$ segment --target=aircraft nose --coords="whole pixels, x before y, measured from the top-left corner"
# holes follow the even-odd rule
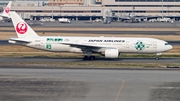
[[[168,51],[172,49],[174,47],[172,45],[168,45],[165,50]]]
[[[174,47],[172,45],[169,45],[169,50],[170,50]]]

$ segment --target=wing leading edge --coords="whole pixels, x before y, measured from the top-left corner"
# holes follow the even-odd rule
[[[72,47],[82,48],[85,49],[83,48],[90,49],[103,49],[101,48],[106,49],[118,49],[116,47],[112,47],[101,45],[97,45],[87,44],[73,43],[62,43],[60,44],[70,45]]]

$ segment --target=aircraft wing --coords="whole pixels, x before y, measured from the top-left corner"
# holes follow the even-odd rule
[[[70,45],[72,47],[82,48],[85,49],[83,48],[90,49],[99,49],[103,48],[110,49],[116,49],[116,47],[112,47],[101,45],[96,45],[88,44],[74,43],[62,43],[60,44]]]
[[[134,16],[134,17],[142,19],[147,18],[147,19],[160,17],[162,16]]]

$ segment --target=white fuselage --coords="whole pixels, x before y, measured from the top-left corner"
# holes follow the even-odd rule
[[[118,49],[120,53],[159,53],[167,51],[173,48],[172,47],[171,45],[170,45],[165,41],[157,39],[151,38],[135,38],[117,37],[67,37],[63,37],[57,36],[59,37],[49,36],[45,36],[47,37],[43,37],[25,38],[17,38],[20,40],[30,41],[30,43],[17,43],[18,44],[24,45],[30,47],[43,50],[55,52],[72,52],[83,53],[83,51],[87,51],[90,50],[96,53],[104,52],[106,50],[104,49],[113,48]],[[12,41],[8,41],[11,43],[15,43],[17,42]],[[83,45],[90,46],[87,48],[88,47],[83,47]],[[93,46],[93,48],[91,48],[89,47]]]

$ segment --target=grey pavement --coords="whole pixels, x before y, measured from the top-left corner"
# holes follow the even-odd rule
[[[132,23],[116,22],[112,22],[111,24],[95,23],[86,23],[86,21],[72,21],[72,23],[71,24],[67,23],[51,22],[46,22],[42,23],[38,21],[26,21],[29,25],[39,27],[37,26],[52,27],[70,27],[77,28],[75,27],[91,28],[105,28],[120,27],[125,27],[129,28],[133,27],[138,28],[158,28],[156,27],[161,28],[161,27],[164,28],[176,28],[180,27],[180,22],[178,21],[177,21],[173,24],[165,22],[158,22],[152,23],[148,22]],[[7,22],[3,22],[5,23],[0,23],[0,27],[12,27],[13,25],[10,21],[9,23]]]
[[[22,62],[26,63],[30,62],[28,63],[36,63],[41,62],[46,63],[61,62],[83,62],[83,59],[81,58],[66,58],[50,57],[45,57],[37,56],[35,57],[0,57],[0,63],[13,63],[13,62],[18,63],[22,63]],[[109,63],[107,62],[128,63],[179,63],[180,59],[180,58],[160,58],[159,60],[155,60],[155,58],[122,58],[114,59],[110,59],[98,57],[93,61],[98,62],[104,62]]]
[[[179,35],[180,32],[178,31],[111,31],[113,30],[109,31],[76,31],[72,30],[68,29],[70,30],[51,30],[47,31],[41,30],[35,31],[41,33],[43,33],[41,32],[45,33],[49,32],[54,34],[58,34],[65,33],[68,35],[69,33],[71,34],[73,33],[74,35],[79,34],[103,34],[101,35],[106,34],[110,34],[108,35],[114,34],[118,34],[116,35],[121,34],[135,34],[150,35]],[[5,30],[1,30],[1,32],[16,32],[13,30],[7,30],[9,31]],[[45,26],[44,28],[46,28]]]
[[[0,68],[0,100],[3,101],[179,101],[180,99],[179,95],[180,91],[180,77],[179,70],[119,70],[107,70],[99,69],[101,70],[93,69],[16,69],[12,69]]]

